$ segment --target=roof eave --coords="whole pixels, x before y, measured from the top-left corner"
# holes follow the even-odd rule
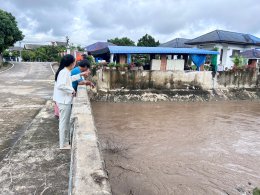
[[[260,42],[259,44],[257,43],[246,43],[242,42],[226,41],[206,41],[204,42],[196,42],[186,43],[184,44],[190,45],[194,45],[209,44],[215,44],[213,43],[218,44],[227,44],[242,45],[246,46],[253,45],[260,45]]]

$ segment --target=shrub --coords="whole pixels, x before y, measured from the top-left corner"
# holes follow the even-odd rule
[[[197,70],[197,66],[195,65],[193,65],[191,66],[192,70]]]
[[[109,62],[108,67],[112,68],[117,66],[116,65],[113,61],[112,63],[110,63]]]
[[[253,190],[253,195],[260,195],[260,189],[256,188]]]
[[[236,55],[235,56],[232,60],[234,64],[235,67],[238,68],[243,68],[244,67],[246,63],[246,58],[245,60],[242,56]]]

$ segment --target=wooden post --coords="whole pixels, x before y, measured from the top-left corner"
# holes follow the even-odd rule
[[[166,55],[162,55],[160,56],[161,58],[161,65],[160,70],[162,71],[166,71],[167,60]]]
[[[120,56],[119,54],[119,64],[126,64],[126,55],[121,54]]]

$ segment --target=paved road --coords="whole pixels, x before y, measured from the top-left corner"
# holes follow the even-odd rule
[[[0,124],[1,128],[0,131],[1,135],[0,140],[0,161],[7,154],[10,148],[17,140],[27,127],[33,118],[39,111],[43,106],[47,100],[51,98],[53,85],[53,74],[50,68],[49,63],[16,63],[14,67],[8,71],[0,74],[0,92],[1,90],[0,99]]]
[[[51,100],[53,89],[53,83],[54,77],[50,67],[50,63],[15,63],[15,66],[10,70],[0,74],[0,136],[0,194],[40,194],[42,191],[45,194],[65,194],[67,191],[69,164],[69,159],[70,155],[68,151],[60,151],[58,148],[58,122],[53,115],[53,106]]]

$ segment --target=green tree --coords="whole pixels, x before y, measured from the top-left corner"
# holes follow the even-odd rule
[[[21,52],[23,61],[27,61],[25,62],[30,61],[31,61],[31,57],[30,59],[31,55],[29,54],[33,51],[28,50],[24,50]]]
[[[10,55],[9,53],[11,53],[7,50],[4,50],[2,53],[2,57],[6,58],[11,56]]]
[[[0,65],[1,65],[3,60],[2,58],[2,54],[4,51],[6,49],[11,46],[12,46],[18,41],[22,40],[24,37],[24,36],[17,26],[17,23],[14,16],[10,13],[4,11],[0,9]]]
[[[160,45],[159,41],[156,42],[154,38],[150,35],[147,34],[145,35],[141,38],[138,40],[137,46],[148,47],[155,47]]]
[[[60,61],[61,56],[59,54],[65,50],[66,48],[63,46],[43,46],[33,50],[26,50],[22,51],[22,57],[24,61],[42,61],[46,62],[55,61]]]
[[[115,37],[117,38],[106,40],[109,42],[119,46],[135,46],[135,42],[130,39],[126,37],[121,38]]]
[[[83,52],[84,50],[83,46],[82,48],[81,45],[78,45],[77,48],[78,51]]]

